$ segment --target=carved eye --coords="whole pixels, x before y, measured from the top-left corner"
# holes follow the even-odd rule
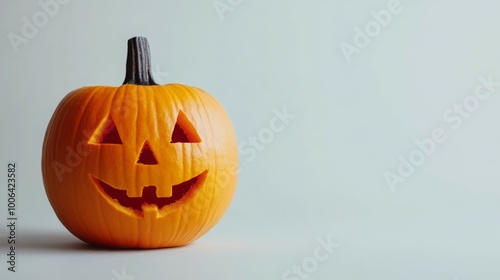
[[[179,111],[174,129],[171,138],[171,143],[200,143],[201,139],[193,125],[182,111]]]
[[[94,132],[89,141],[90,144],[122,144],[120,136],[115,124],[109,115],[98,127]]]

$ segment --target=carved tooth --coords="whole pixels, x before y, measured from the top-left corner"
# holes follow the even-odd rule
[[[142,208],[143,213],[144,217],[149,218],[153,218],[158,216],[158,207],[155,205],[143,205]]]
[[[157,186],[156,191],[157,198],[158,197],[170,197],[172,194],[172,187],[170,186],[160,185],[162,186]]]
[[[142,194],[142,188],[139,188],[135,186],[128,186],[128,188],[126,190],[127,196],[131,198],[134,197],[140,197]]]

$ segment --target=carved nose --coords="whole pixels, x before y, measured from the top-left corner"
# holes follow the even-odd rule
[[[157,165],[158,163],[157,159],[156,158],[147,141],[146,141],[143,146],[140,152],[139,157],[137,161],[137,164],[150,165]]]

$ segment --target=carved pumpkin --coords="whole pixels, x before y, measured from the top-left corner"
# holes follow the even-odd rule
[[[77,237],[88,243],[125,248],[151,248],[179,246],[191,243],[212,228],[222,216],[231,201],[236,187],[237,175],[237,144],[232,125],[223,107],[209,94],[198,88],[177,84],[157,85],[150,74],[149,47],[145,38],[136,37],[129,40],[126,80],[120,87],[102,86],[84,87],[69,93],[58,105],[47,127],[42,152],[42,174],[47,196],[57,216],[65,227]]]

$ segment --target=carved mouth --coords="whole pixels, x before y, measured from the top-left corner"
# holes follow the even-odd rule
[[[124,207],[130,208],[142,212],[143,210],[143,206],[152,205],[156,205],[159,211],[166,206],[167,206],[181,200],[185,197],[189,197],[191,193],[194,193],[204,181],[208,170],[206,170],[198,175],[188,180],[176,185],[172,185],[172,195],[169,197],[158,197],[156,193],[157,187],[153,185],[151,186],[145,186],[142,191],[142,196],[138,197],[129,197],[126,192],[126,190],[117,189],[95,177],[91,175],[92,179],[102,192],[106,194],[110,198]]]

